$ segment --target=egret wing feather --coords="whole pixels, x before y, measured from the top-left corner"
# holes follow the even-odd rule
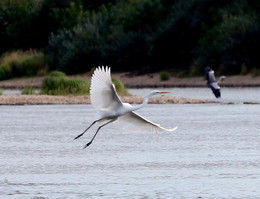
[[[114,85],[111,78],[110,68],[101,66],[103,67],[99,67],[95,70],[91,80],[90,95],[91,102],[93,106],[94,107],[98,109],[107,109],[110,107],[115,107],[122,104],[122,103],[117,93]]]
[[[115,123],[116,126],[117,122],[121,124],[120,125],[119,127],[123,127],[125,129],[137,130],[141,130],[153,132],[172,131],[176,130],[178,128],[176,127],[172,129],[169,129],[162,127],[158,124],[152,122],[133,111],[130,112],[125,114],[118,118],[118,119]]]

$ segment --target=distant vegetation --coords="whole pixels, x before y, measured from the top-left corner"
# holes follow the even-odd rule
[[[149,72],[172,71],[180,75],[202,75],[204,66],[210,65],[217,73],[228,74],[245,74],[253,72],[258,75],[260,68],[259,54],[260,50],[260,0],[125,0],[36,0],[0,0],[0,55],[2,54],[0,62],[0,80],[18,76],[27,76],[43,74],[48,70],[58,70],[70,74],[82,73],[100,65],[110,65],[114,71],[126,71],[141,70]],[[48,59],[48,68],[45,66]]]
[[[170,74],[166,71],[160,71],[159,75],[160,73],[160,79],[161,81],[165,81],[170,79]]]
[[[41,52],[30,50],[28,51],[15,51],[3,54],[0,58],[0,80],[8,79],[9,78],[13,77],[28,76],[45,75],[47,71],[47,65],[44,54]]]

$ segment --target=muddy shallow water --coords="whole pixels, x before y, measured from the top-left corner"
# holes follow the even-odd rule
[[[134,198],[139,199],[152,198],[260,198],[260,125],[259,121],[260,105],[230,104],[172,104],[170,105],[149,105],[137,112],[149,119],[166,127],[178,126],[177,131],[158,133],[131,131],[124,129],[118,129],[111,125],[101,130],[91,146],[83,151],[82,147],[92,138],[96,126],[80,139],[74,141],[73,138],[84,130],[93,120],[95,112],[91,105],[45,105],[23,106],[0,106],[1,117],[0,122],[0,198],[25,199],[48,199],[117,198]]]

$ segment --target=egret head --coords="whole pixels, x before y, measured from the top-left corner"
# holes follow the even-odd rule
[[[149,95],[152,96],[157,95],[161,95],[166,94],[171,92],[165,91],[154,90],[152,91],[151,91]]]

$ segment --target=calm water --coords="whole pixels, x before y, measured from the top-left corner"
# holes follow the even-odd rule
[[[199,99],[203,99],[214,100],[225,103],[236,103],[251,102],[255,102],[260,103],[260,87],[255,87],[233,88],[225,88],[225,87],[221,89],[221,99],[216,99],[212,92],[209,88],[204,87],[202,88],[165,88],[161,89],[161,88],[158,90],[162,90],[171,91],[170,95],[178,97],[183,97]],[[151,89],[147,88],[149,89],[130,89],[129,91],[130,93],[143,96],[144,94],[149,92]]]
[[[90,105],[56,105],[34,106],[0,106],[0,198],[15,199],[58,199],[109,198],[149,199],[176,198],[260,198],[260,124],[259,119],[260,105],[247,105],[238,103],[231,105],[224,104],[172,105],[149,105],[137,112],[153,121],[161,124],[166,127],[179,126],[175,132],[156,133],[121,130],[115,129],[112,125],[102,129],[91,146],[83,151],[81,147],[92,138],[96,126],[79,140],[74,141],[73,138],[84,130],[93,120],[95,112]]]

